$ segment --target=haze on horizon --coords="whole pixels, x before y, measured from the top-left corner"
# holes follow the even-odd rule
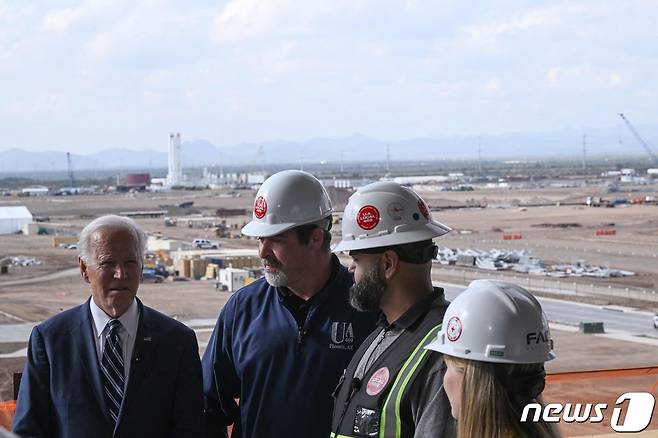
[[[205,138],[217,146],[282,139],[300,141],[316,137],[344,137],[356,132],[386,141],[423,137],[498,135],[513,132],[543,132],[615,126],[621,124],[615,113],[624,111],[636,125],[655,124],[658,111],[658,53],[654,47],[658,37],[658,3],[646,1],[475,1],[466,6],[460,1],[314,0],[231,0],[222,2],[157,0],[135,2],[121,0],[43,1],[0,0],[0,151],[16,147],[30,151],[63,150],[81,154],[112,148],[166,150],[168,132],[179,131],[188,139]]]

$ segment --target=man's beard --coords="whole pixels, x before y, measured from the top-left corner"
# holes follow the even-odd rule
[[[289,280],[287,274],[281,270],[282,264],[277,260],[273,258],[267,258],[262,260],[263,266],[265,267],[270,266],[276,269],[271,272],[265,271],[265,278],[268,283],[269,284],[274,287],[287,287]]]
[[[374,266],[371,271],[367,272],[360,281],[356,282],[350,289],[350,302],[351,306],[360,311],[379,311],[382,298],[387,287],[386,281],[380,271],[378,266]]]

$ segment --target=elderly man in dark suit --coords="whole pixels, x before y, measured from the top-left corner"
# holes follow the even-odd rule
[[[29,341],[27,360],[21,382],[13,428],[17,434],[30,437],[66,438],[155,437],[197,437],[202,435],[202,380],[197,341],[194,332],[180,323],[142,304],[136,295],[140,283],[145,247],[144,234],[131,219],[118,216],[103,216],[88,224],[81,233],[79,263],[81,275],[91,288],[91,298],[81,305],[52,317],[34,328]]]

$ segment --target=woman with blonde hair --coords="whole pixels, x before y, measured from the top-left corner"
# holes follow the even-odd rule
[[[525,437],[553,438],[561,436],[555,425],[544,422],[521,421],[523,409],[528,403],[539,403],[543,406],[541,395],[545,385],[544,362],[555,358],[547,320],[539,303],[534,296],[518,285],[501,281],[475,280],[448,307],[436,340],[425,348],[443,353],[447,368],[443,383],[451,405],[453,418],[457,419],[457,438],[512,438]]]

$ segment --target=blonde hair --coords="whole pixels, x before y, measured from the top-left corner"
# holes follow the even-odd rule
[[[528,422],[520,423],[523,407],[530,402],[529,398],[514,394],[504,387],[496,375],[502,371],[508,374],[532,374],[540,372],[543,368],[543,363],[524,364],[501,364],[468,360],[445,355],[445,360],[458,369],[463,375],[463,380],[461,400],[457,425],[457,438],[470,438],[474,437],[491,438],[517,438],[521,437],[554,438],[560,437],[559,430],[552,424],[541,421],[537,423]],[[538,396],[536,401],[543,406],[542,396]]]

